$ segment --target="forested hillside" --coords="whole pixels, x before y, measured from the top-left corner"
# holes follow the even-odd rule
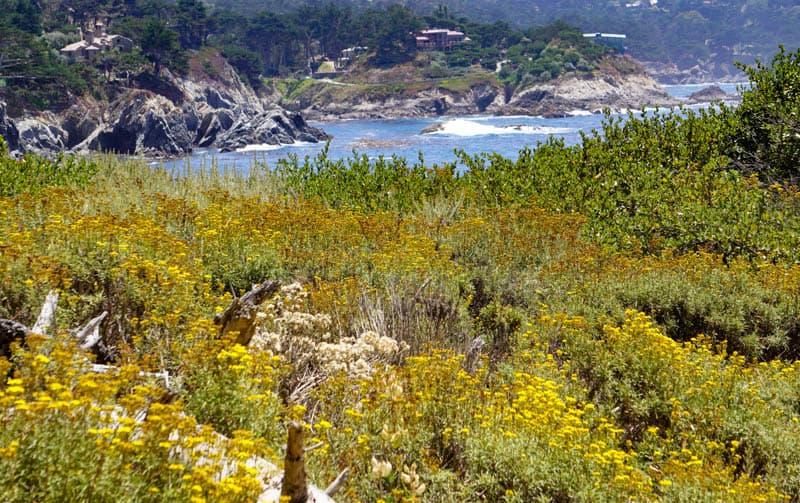
[[[629,52],[640,60],[674,64],[682,70],[698,65],[709,67],[720,76],[732,70],[731,63],[736,60],[750,64],[756,59],[767,60],[780,44],[793,48],[800,46],[800,6],[791,1],[733,0],[662,0],[651,6],[649,1],[586,1],[574,0],[554,2],[537,0],[530,1],[512,0],[505,1],[483,0],[443,0],[436,2],[405,0],[403,4],[424,15],[431,13],[441,5],[457,16],[483,22],[504,21],[516,28],[545,24],[559,19],[568,21],[586,32],[611,32],[627,34]],[[215,5],[237,9],[241,12],[254,12],[264,7],[277,11],[288,8],[284,2],[251,2],[247,0],[214,0]],[[388,5],[393,1],[335,0],[338,6],[352,6],[356,11]],[[318,0],[305,3],[320,8],[325,3]]]
[[[612,48],[584,39],[577,28],[562,22],[517,30],[504,23],[481,23],[455,17],[443,7],[424,17],[400,5],[359,10],[327,4],[320,6],[300,6],[287,11],[260,11],[249,16],[238,9],[212,8],[198,0],[136,2],[117,4],[110,0],[83,2],[49,0],[39,3],[28,0],[1,0],[0,27],[0,95],[8,104],[12,116],[24,108],[65,109],[75,97],[87,94],[103,100],[114,96],[123,87],[138,86],[164,93],[169,86],[159,82],[162,68],[180,74],[187,72],[189,57],[195,57],[203,72],[213,77],[214,59],[218,53],[225,57],[248,84],[258,91],[265,77],[306,78],[326,64],[338,70],[344,49],[355,47],[363,50],[348,60],[349,66],[365,69],[411,62],[420,51],[413,35],[426,27],[461,30],[467,39],[444,50],[432,51],[420,71],[422,79],[438,79],[462,75],[468,67],[482,68],[484,72],[497,73],[501,82],[514,88],[555,78],[564,73],[577,72],[586,74],[596,70],[602,57],[617,52]],[[84,33],[94,32],[98,22],[108,34],[130,40],[131,50],[106,50],[74,62],[58,51],[85,39]]]

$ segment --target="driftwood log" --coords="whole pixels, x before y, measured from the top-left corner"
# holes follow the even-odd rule
[[[254,335],[255,329],[255,321],[259,306],[267,299],[273,296],[281,286],[280,282],[275,280],[269,280],[253,287],[250,291],[240,297],[234,298],[230,305],[221,313],[217,314],[214,318],[214,322],[220,326],[220,337],[230,333],[236,337],[236,342],[242,345],[247,345]]]
[[[0,319],[0,356],[9,356],[11,342],[24,339],[28,334],[38,334],[51,337],[55,328],[55,314],[60,294],[51,290],[46,297],[36,321],[31,329],[18,322],[6,319]],[[100,331],[100,324],[108,315],[107,310],[103,312],[82,326],[68,331],[77,339],[80,348],[87,351],[96,351],[101,338]]]

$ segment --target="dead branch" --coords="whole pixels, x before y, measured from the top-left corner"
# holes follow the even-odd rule
[[[325,494],[330,497],[331,497],[345,484],[349,477],[350,472],[350,468],[345,468],[329,486],[325,490]]]
[[[170,391],[170,379],[168,371],[165,370],[160,372],[151,372],[141,371],[137,374],[141,377],[150,377],[164,380],[164,388]],[[91,364],[90,368],[92,373],[105,374],[118,371],[119,367],[111,365],[97,364]]]
[[[426,287],[430,284],[432,279],[429,276],[418,289],[415,294],[413,299],[415,303],[420,301],[422,292],[424,291]]]
[[[225,310],[214,317],[214,322],[220,326],[220,337],[230,333],[236,334],[236,342],[243,345],[248,344],[255,331],[255,319],[258,308],[266,299],[272,297],[278,290],[281,282],[274,280],[267,280],[249,291],[241,297],[233,299],[231,303]]]
[[[319,448],[323,447],[325,444],[324,442],[319,442],[315,444],[304,448],[304,452],[310,452]]]
[[[100,331],[100,323],[108,316],[108,312],[104,311],[98,316],[89,321],[85,326],[77,330],[73,335],[76,337],[81,348],[85,350],[91,350],[98,344],[101,338]]]
[[[20,340],[30,334],[37,334],[47,336],[51,336],[55,328],[55,315],[58,305],[59,296],[58,292],[51,290],[46,296],[35,324],[30,329],[24,325],[12,320],[0,319],[0,354],[6,354],[9,350],[10,344],[15,340]],[[82,327],[68,330],[77,340],[81,349],[88,351],[93,350],[101,340],[100,326],[109,313],[105,311],[89,321]]]

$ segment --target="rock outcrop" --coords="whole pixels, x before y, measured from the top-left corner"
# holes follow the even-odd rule
[[[552,81],[521,88],[505,87],[489,74],[482,78],[466,78],[461,83],[411,82],[400,87],[369,83],[347,83],[318,81],[304,87],[302,92],[283,104],[285,107],[314,120],[328,120],[338,118],[383,118],[481,114],[563,116],[576,110],[587,111],[637,109],[647,106],[677,106],[681,101],[671,96],[655,81],[642,71],[617,71],[610,65],[610,70],[589,75],[568,75]],[[626,60],[629,67],[635,64]]]
[[[289,101],[282,102],[283,106],[289,110],[300,113],[308,119],[321,121],[343,119],[418,117],[488,113],[496,113],[503,104],[503,89],[494,80],[486,78],[461,89],[454,90],[428,82],[419,84],[409,84],[407,90],[401,87],[370,83],[362,84],[354,84],[320,80],[305,87],[303,92]]]
[[[107,151],[125,154],[139,154],[149,156],[167,155],[174,156],[183,154],[191,151],[193,136],[189,131],[187,118],[183,111],[166,98],[148,91],[134,90],[125,93],[114,101],[103,114],[97,127],[81,139],[81,133],[85,133],[89,128],[72,128],[72,141],[81,140],[71,147],[77,151],[92,150]]]
[[[691,103],[706,103],[738,100],[739,96],[735,94],[727,93],[723,89],[716,85],[711,85],[713,86],[706,87],[689,95],[687,101]]]
[[[5,140],[8,151],[12,152],[19,150],[19,132],[14,122],[7,116],[6,109],[6,105],[4,102],[0,102],[0,134]]]
[[[264,144],[269,145],[292,144],[297,141],[315,143],[328,137],[322,130],[308,126],[305,121],[299,113],[287,113],[277,108],[254,116],[241,115],[229,128],[222,133],[216,143],[221,151],[232,151],[251,144]]]
[[[506,114],[525,114],[549,116],[563,115],[575,110],[590,111],[599,111],[605,108],[610,108],[614,110],[636,109],[648,106],[669,106],[679,104],[679,100],[672,97],[656,82],[644,74],[615,75],[606,75],[601,77],[589,76],[570,76],[530,87],[514,95],[503,109]]]
[[[280,144],[303,142],[316,142],[329,138],[322,130],[309,126],[299,114],[286,112],[273,105],[265,105],[251,89],[242,83],[235,71],[221,57],[212,57],[214,66],[213,77],[204,72],[190,70],[187,76],[177,77],[165,72],[159,77],[141,76],[135,89],[121,89],[113,100],[107,103],[81,99],[69,110],[61,114],[48,113],[25,117],[16,122],[17,134],[13,122],[4,121],[4,108],[0,120],[0,133],[7,131],[9,145],[18,143],[20,148],[43,154],[69,150],[76,152],[105,151],[151,157],[178,156],[191,152],[194,147],[215,147],[231,150],[253,143]]]
[[[17,121],[17,128],[19,131],[19,136],[20,150],[42,154],[61,151],[65,149],[65,144],[68,137],[67,133],[60,127],[58,118],[55,114],[45,113],[37,116],[25,118]]]
[[[709,82],[739,82],[747,80],[747,75],[731,63],[717,63],[710,61],[698,61],[694,66],[679,68],[676,64],[657,62],[642,62],[643,66],[649,75],[662,84],[672,85],[691,84],[701,84]]]

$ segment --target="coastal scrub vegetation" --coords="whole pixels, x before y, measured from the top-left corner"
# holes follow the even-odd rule
[[[352,476],[341,494],[344,501],[791,501],[800,499],[800,255],[800,193],[780,170],[743,171],[735,159],[744,123],[774,130],[776,123],[742,122],[741,117],[769,117],[773,78],[793,90],[800,53],[780,52],[777,68],[756,68],[747,107],[631,114],[623,120],[608,117],[602,130],[588,135],[575,147],[553,139],[510,160],[494,154],[466,156],[439,167],[399,158],[287,159],[274,166],[253,165],[247,173],[221,171],[214,165],[179,173],[116,157],[12,159],[0,142],[0,317],[30,326],[49,291],[61,296],[52,331],[3,342],[0,372],[0,499],[4,501],[254,501],[262,489],[254,464],[256,457],[279,462],[288,421],[302,420],[314,449],[306,454],[310,479],[322,485],[348,467]],[[281,288],[255,313],[252,334],[221,334],[213,319],[236,297],[267,279],[280,280]],[[101,352],[90,354],[79,348],[69,330],[104,312]],[[114,368],[98,374],[90,364],[99,357]]]

